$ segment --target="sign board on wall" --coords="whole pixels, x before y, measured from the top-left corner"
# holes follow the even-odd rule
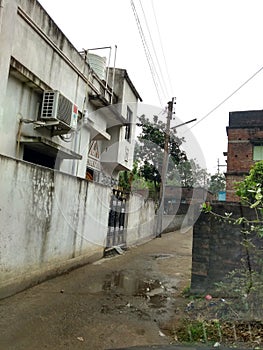
[[[91,141],[88,155],[87,166],[97,170],[101,170],[100,159],[100,154],[98,145],[97,141]]]

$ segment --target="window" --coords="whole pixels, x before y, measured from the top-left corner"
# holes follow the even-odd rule
[[[127,106],[127,111],[126,115],[127,123],[125,130],[125,139],[129,141],[130,143],[131,139],[131,134],[132,112],[130,108],[128,107]]]
[[[25,145],[24,148],[23,160],[32,163],[49,168],[54,169],[58,169],[60,164],[60,160],[61,159],[57,158],[57,154],[47,154],[36,149],[33,149],[32,147]]]
[[[255,145],[253,149],[253,160],[256,161],[263,160],[263,145]]]

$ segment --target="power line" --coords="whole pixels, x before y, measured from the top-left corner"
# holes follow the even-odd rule
[[[170,91],[172,94],[173,90],[173,87],[171,82],[170,75],[168,69],[168,67],[165,54],[160,31],[158,23],[155,9],[154,5],[153,0],[151,0],[152,8],[155,20],[155,22],[158,34],[160,44],[162,52],[163,60],[164,60],[165,68],[166,73],[169,84]]]
[[[191,129],[193,128],[210,115],[216,110],[220,107],[234,95],[241,89],[249,82],[258,74],[263,70],[263,66],[259,69],[251,76],[237,88],[229,95],[224,99],[217,105],[205,115],[196,123],[189,129]]]
[[[157,78],[158,78],[160,86],[162,90],[164,96],[168,96],[168,92],[164,77],[163,76],[162,70],[157,54],[154,43],[151,33],[148,23],[143,6],[141,0],[139,0],[140,5],[142,10],[143,15],[146,26],[149,36],[153,50],[157,65],[160,73],[161,79],[160,78],[158,73],[156,69],[155,68]],[[161,81],[162,78],[162,83]]]
[[[145,52],[148,63],[151,71],[152,76],[159,100],[162,105],[160,94],[158,87],[158,81],[160,85],[163,93],[164,93],[161,81],[156,69],[145,37],[135,5],[133,0],[131,0],[131,3],[141,38]],[[237,88],[201,118],[190,128],[188,130],[193,128],[204,120],[219,108],[247,84],[257,75],[263,70],[263,66],[259,69],[246,80]],[[153,0],[151,0],[152,7],[155,20],[156,26],[158,32],[160,44],[162,51],[163,57],[165,64],[166,72],[170,87],[172,90],[172,86],[169,73],[168,74],[168,69],[167,62],[165,56],[163,47],[159,28],[158,24],[155,10]],[[141,0],[139,0],[148,32],[157,63],[159,68],[164,85],[167,94],[167,89],[158,58],[153,41],[149,28],[146,16],[142,5]]]
[[[155,87],[160,104],[162,105],[162,101],[159,90],[156,75],[156,71],[152,58],[143,30],[137,11],[134,3],[133,0],[130,1],[135,18],[137,26],[141,39],[146,57],[148,63]]]

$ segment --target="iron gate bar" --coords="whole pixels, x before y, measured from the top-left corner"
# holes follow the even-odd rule
[[[111,196],[108,223],[108,228],[106,244],[106,249],[116,246],[125,245],[125,224],[126,202],[126,198],[125,194],[121,191],[117,190],[113,190],[113,192]]]

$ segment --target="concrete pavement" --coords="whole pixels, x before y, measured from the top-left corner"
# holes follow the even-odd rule
[[[179,295],[185,287],[189,286],[190,280],[192,237],[192,230],[182,233],[178,231],[163,235],[159,238],[129,250],[122,255],[101,260],[40,284],[23,292],[6,299],[0,300],[0,350],[105,350],[142,350],[146,349],[159,350],[207,350],[216,348],[204,346],[195,346],[169,345],[175,341],[172,331],[174,322],[173,317],[182,309],[182,317],[186,316],[184,311],[187,301]]]
[[[217,349],[224,350],[233,350],[233,348],[225,347],[219,347],[209,346],[211,347],[203,346],[198,346],[180,345],[155,345],[151,346],[138,346],[125,348],[111,349],[107,349],[110,350],[213,350]],[[236,345],[234,348],[235,350],[239,350],[239,349]],[[254,348],[246,348],[246,350],[251,350]],[[244,349],[245,348],[241,349],[244,350]]]

